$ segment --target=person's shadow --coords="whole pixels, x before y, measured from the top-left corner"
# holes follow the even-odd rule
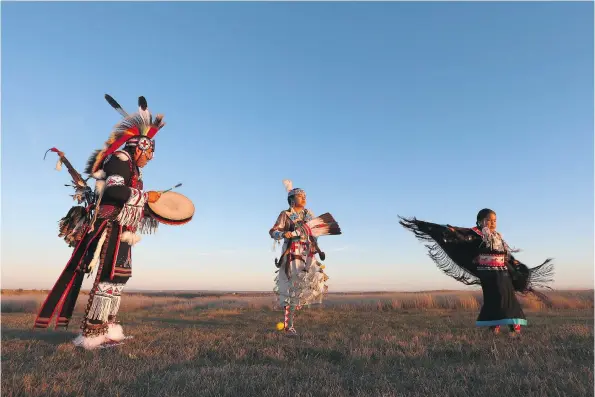
[[[67,330],[59,329],[60,330],[48,329],[14,329],[3,327],[2,330],[2,342],[14,340],[43,341],[54,345],[58,345],[72,340],[79,334],[71,328]]]

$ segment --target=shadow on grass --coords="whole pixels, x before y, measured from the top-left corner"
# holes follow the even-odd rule
[[[330,364],[338,365],[348,360],[352,360],[346,354],[339,351],[335,349],[325,348],[313,348],[308,347],[299,349],[299,355],[303,360],[315,358],[321,360]]]
[[[78,331],[68,330],[38,329],[31,329],[27,330],[19,329],[12,329],[4,327],[2,329],[2,341],[21,340],[25,340],[30,341],[37,340],[46,342],[57,345],[62,343],[69,342],[77,336]]]
[[[215,319],[182,319],[168,318],[149,317],[127,322],[127,324],[134,325],[140,325],[148,323],[154,323],[151,325],[160,328],[168,328],[173,325],[178,326],[194,328],[194,327],[215,328],[220,328],[223,326],[232,326],[229,318]]]
[[[196,315],[198,316],[190,318],[159,317],[155,316],[147,317],[137,317],[125,322],[131,325],[138,325],[150,323],[154,326],[161,328],[166,328],[172,325],[185,327],[224,328],[232,327],[235,328],[244,328],[257,326],[269,329],[281,319],[279,315],[275,316],[273,312],[269,312],[265,311],[259,312],[245,310],[234,313],[229,312],[220,314],[211,311],[209,316]]]

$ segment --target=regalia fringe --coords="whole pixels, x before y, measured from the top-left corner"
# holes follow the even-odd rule
[[[112,311],[112,298],[96,295],[93,298],[92,304],[89,310],[87,318],[104,322],[108,321],[108,317]]]
[[[424,243],[431,243],[423,245],[428,249],[428,256],[434,261],[438,268],[448,276],[466,285],[480,285],[481,283],[478,277],[474,275],[467,270],[461,267],[455,263],[435,240],[425,232],[421,230],[419,222],[416,218],[408,219],[399,216],[401,225],[412,232],[418,240]]]
[[[414,234],[417,239],[423,242],[434,242],[433,238],[426,233],[420,229],[419,224],[420,221],[415,218],[415,217],[410,219],[398,216],[400,220],[399,222],[402,226],[409,230]]]
[[[549,289],[549,290],[553,289],[547,284],[553,281],[554,269],[554,264],[552,263],[552,259],[547,259],[545,262],[538,266],[533,268],[529,268],[524,265],[521,266],[521,273],[525,273],[525,278],[521,277],[520,279],[522,285],[519,286],[515,285],[515,290],[523,295],[532,294],[549,308],[553,308],[553,302],[544,294],[536,290],[536,288]],[[514,279],[512,284],[515,284]]]
[[[121,296],[113,296],[112,298],[112,302],[111,306],[110,315],[114,315],[119,312],[118,311],[120,306],[121,300]]]
[[[426,248],[428,248],[428,255],[435,263],[439,269],[452,278],[466,285],[480,285],[481,283],[478,277],[472,274],[468,271],[457,265],[437,243],[432,244],[425,244]]]
[[[143,213],[143,207],[136,207],[129,205],[125,205],[120,212],[116,219],[119,223],[119,224],[123,226],[138,225],[142,219]]]
[[[547,284],[553,281],[554,271],[554,264],[552,263],[552,259],[548,259],[543,263],[536,267],[529,269],[530,272],[529,277],[529,288],[533,289],[536,288],[541,288],[552,289]]]
[[[159,223],[157,220],[150,216],[144,216],[142,220],[141,221],[139,228],[139,232],[143,234],[151,234],[156,233],[157,229],[158,229]]]

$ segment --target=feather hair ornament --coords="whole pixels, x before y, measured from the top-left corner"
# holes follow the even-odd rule
[[[283,182],[284,185],[287,192],[289,192],[293,189],[293,185],[292,181],[288,179],[284,179]]]

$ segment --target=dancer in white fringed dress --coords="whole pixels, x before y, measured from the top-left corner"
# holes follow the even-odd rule
[[[306,193],[301,189],[297,188],[293,189],[291,180],[283,180],[288,194],[289,209],[281,212],[269,233],[272,238],[277,241],[284,240],[281,258],[274,262],[278,268],[274,290],[279,299],[279,303],[285,310],[283,329],[289,334],[295,335],[294,320],[295,311],[306,305],[321,303],[329,287],[325,284],[329,277],[322,271],[325,267],[316,258],[317,253],[321,261],[325,259],[324,252],[320,251],[317,241],[317,235],[330,234],[341,234],[340,229],[330,214],[326,214],[317,219],[310,210],[306,208]],[[324,233],[317,233],[318,227],[327,228]],[[324,221],[317,222],[324,217]]]

